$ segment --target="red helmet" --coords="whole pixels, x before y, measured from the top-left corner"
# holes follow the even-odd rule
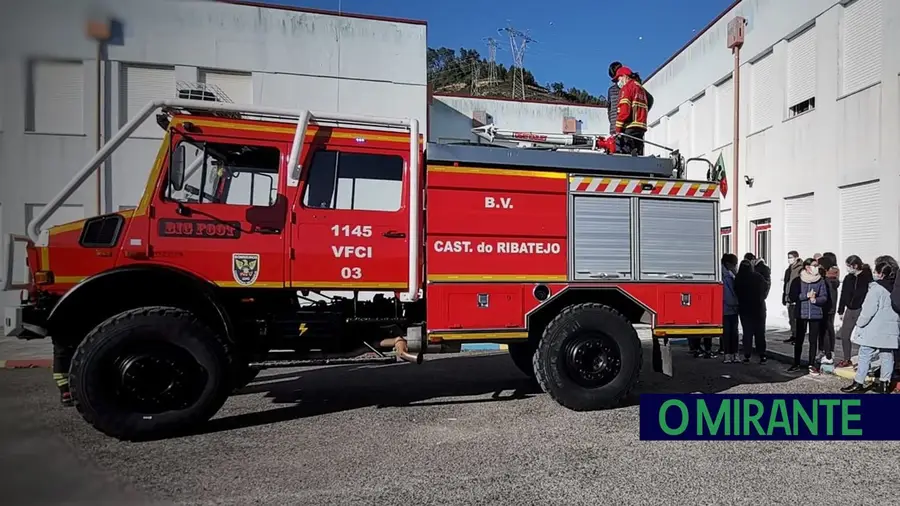
[[[623,76],[630,77],[632,73],[631,69],[625,66],[621,66],[616,72],[615,77],[617,79]]]

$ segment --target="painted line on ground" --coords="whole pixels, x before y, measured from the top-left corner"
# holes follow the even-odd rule
[[[0,360],[0,369],[14,369],[37,368],[48,368],[52,367],[52,359],[17,359],[13,360]]]

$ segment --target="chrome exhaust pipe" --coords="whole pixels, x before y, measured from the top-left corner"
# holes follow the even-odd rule
[[[379,342],[379,346],[383,348],[393,348],[398,358],[410,363],[421,364],[424,359],[425,346],[423,346],[423,335],[421,327],[408,327],[406,337],[399,336],[394,338],[385,339]]]

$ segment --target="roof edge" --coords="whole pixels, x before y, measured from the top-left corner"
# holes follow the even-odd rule
[[[609,107],[595,104],[583,104],[571,102],[559,102],[547,100],[517,99],[501,97],[477,97],[463,94],[440,92],[436,92],[431,95],[435,97],[461,98],[479,100],[489,100],[509,102],[520,103],[529,103],[547,105],[551,105],[577,107],[606,109]]]
[[[658,73],[688,48],[702,36],[711,29],[714,25],[742,2],[742,0],[736,0],[730,5],[724,11],[717,16],[698,33],[693,37],[682,47],[658,67],[647,77],[643,79],[644,82],[648,82]]]
[[[359,14],[293,6],[267,3],[258,1],[240,0],[214,0],[220,3],[244,6],[288,11],[305,13],[327,15],[339,17],[358,19],[399,23],[417,25],[427,26],[427,21],[383,16]]]

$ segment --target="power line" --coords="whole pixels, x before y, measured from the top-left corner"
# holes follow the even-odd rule
[[[488,46],[489,54],[489,65],[488,82],[491,83],[495,82],[497,78],[496,65],[496,54],[498,45],[498,41],[491,37],[485,39]]]
[[[509,38],[513,61],[512,98],[525,99],[524,66],[524,58],[527,47],[529,43],[536,43],[537,41],[525,33],[511,26],[498,29],[498,33],[507,35]]]

